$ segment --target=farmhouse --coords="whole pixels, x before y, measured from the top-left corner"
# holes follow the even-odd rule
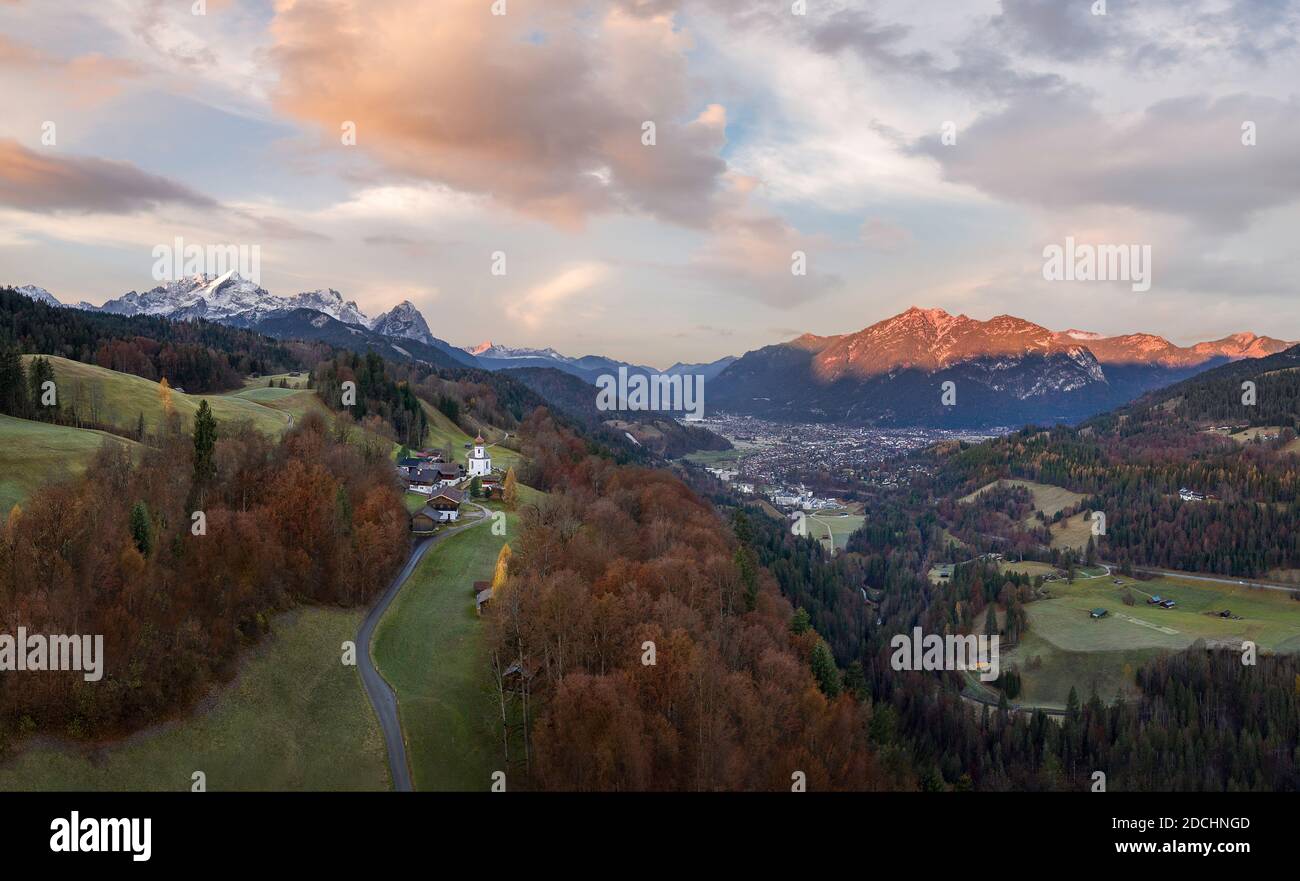
[[[1108,610],[1104,608],[1095,608],[1090,611],[1090,617],[1093,619],[1100,619],[1106,617],[1108,614]]]
[[[399,463],[398,468],[399,475],[405,479],[409,490],[415,492],[428,493],[439,487],[450,486],[460,482],[465,477],[461,466],[445,463],[420,462],[416,465],[409,466]]]
[[[461,491],[450,487],[443,487],[434,491],[425,506],[439,522],[457,521],[459,514],[459,510],[465,494]]]
[[[465,494],[459,490],[447,487],[432,490],[431,496],[425,505],[411,514],[411,532],[418,535],[425,535],[433,533],[439,524],[458,520],[460,507]]]

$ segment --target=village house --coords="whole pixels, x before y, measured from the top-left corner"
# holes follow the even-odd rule
[[[432,534],[439,524],[457,521],[459,517],[459,511],[465,495],[462,491],[448,487],[442,487],[432,491],[430,499],[423,506],[411,514],[411,532],[418,535]]]
[[[439,522],[445,522],[456,521],[459,516],[459,510],[464,498],[464,493],[460,490],[449,487],[442,487],[433,492],[425,507],[430,510]]]
[[[453,464],[422,461],[413,465],[407,465],[408,460],[402,460],[398,466],[398,472],[406,480],[408,491],[427,494],[440,487],[456,486],[464,477],[464,467]]]

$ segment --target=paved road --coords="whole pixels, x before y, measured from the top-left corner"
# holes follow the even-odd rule
[[[358,663],[364,687],[376,714],[383,732],[394,788],[398,791],[412,791],[413,787],[398,712],[396,696],[391,687],[374,666],[371,654],[371,643],[375,628],[389,606],[428,550],[451,535],[490,521],[489,512],[483,506],[470,502],[481,513],[477,518],[427,538],[417,540],[406,563],[385,592],[364,619],[356,640]]]

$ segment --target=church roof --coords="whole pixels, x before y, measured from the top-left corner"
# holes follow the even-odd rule
[[[484,444],[485,440],[479,432],[474,441],[475,444],[480,445]]]

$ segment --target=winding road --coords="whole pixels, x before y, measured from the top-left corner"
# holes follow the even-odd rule
[[[358,665],[365,690],[374,709],[383,732],[393,785],[397,791],[414,791],[399,717],[396,694],[374,665],[371,653],[372,638],[376,627],[391,603],[430,548],[452,535],[490,521],[488,510],[478,503],[466,502],[481,512],[477,518],[431,536],[417,540],[406,563],[385,592],[364,619],[356,640]]]

